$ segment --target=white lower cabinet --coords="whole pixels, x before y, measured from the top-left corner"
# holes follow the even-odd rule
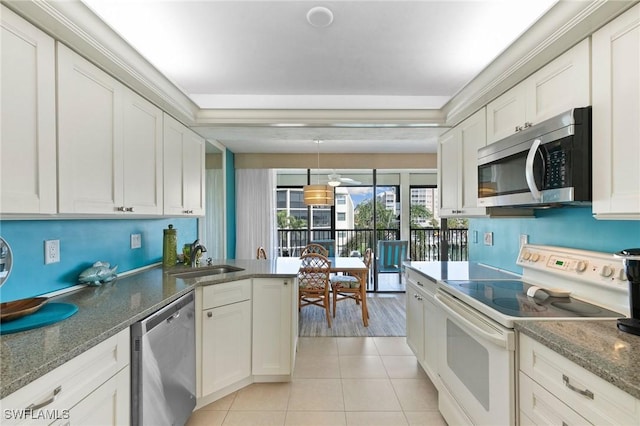
[[[251,300],[239,302],[203,311],[202,324],[202,333],[203,337],[202,348],[202,391],[203,395],[211,394],[250,376],[251,372]]]
[[[584,424],[607,425],[640,425],[640,401],[624,391],[600,378],[549,348],[527,336],[520,334],[519,345],[520,370],[519,377],[519,390],[520,424],[548,425],[552,424],[565,425]]]
[[[407,320],[407,343],[415,355],[417,359],[435,386],[439,388],[439,379],[437,370],[438,344],[436,340],[439,323],[441,317],[438,313],[439,309],[434,303],[433,299],[436,289],[436,284],[413,271],[409,270],[406,275],[407,281],[407,292],[406,296],[407,302],[406,314]]]
[[[234,281],[200,288],[202,314],[200,321],[199,342],[200,373],[198,378],[199,386],[198,397],[205,397],[250,377],[251,373],[251,305],[252,283],[250,279]]]
[[[253,323],[252,356],[252,373],[256,381],[263,380],[259,376],[290,376],[293,371],[297,333],[297,295],[294,278],[262,278],[253,280]]]
[[[129,328],[109,338],[4,398],[0,402],[3,425],[46,425],[50,424],[63,425],[115,425],[128,424],[130,419],[130,375],[129,371],[130,355],[130,345]]]
[[[118,426],[130,424],[130,370],[128,366],[110,379],[95,390],[68,411],[68,419],[62,419],[53,423],[58,426],[78,425],[107,426]]]
[[[200,315],[197,345],[198,361],[198,407],[203,406],[253,382],[284,381],[290,379],[293,371],[298,330],[297,319],[297,296],[294,278],[253,278],[201,287],[197,290]]]

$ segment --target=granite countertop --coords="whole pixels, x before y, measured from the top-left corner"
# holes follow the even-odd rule
[[[176,278],[165,272],[169,271],[158,266],[120,277],[115,281],[96,287],[86,287],[50,299],[56,302],[73,303],[79,307],[78,312],[71,317],[52,325],[17,333],[0,336],[0,399],[8,395],[87,350],[154,312],[198,286],[211,285],[247,278],[294,277],[299,269],[299,258],[281,258],[276,260],[225,260],[213,261],[213,265],[230,265],[245,269],[238,272],[184,279]],[[171,272],[194,269],[176,265]]]
[[[515,329],[529,336],[599,377],[637,398],[640,399],[640,336],[619,331],[615,320],[594,321],[590,320],[580,320],[576,321],[522,321],[516,322]]]
[[[408,268],[412,269],[428,278],[434,282],[442,280],[504,279],[516,279],[521,277],[517,274],[506,271],[475,262],[459,261],[435,261],[430,262],[422,261],[408,261],[403,264]]]

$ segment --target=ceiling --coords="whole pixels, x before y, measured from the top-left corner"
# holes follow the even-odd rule
[[[547,10],[557,0],[392,1],[267,1],[83,0],[89,7],[202,109],[328,110],[437,110],[441,108]],[[375,126],[353,123],[348,126],[274,126],[206,126],[195,129],[209,139],[215,139],[236,153],[316,152],[315,138],[324,140],[323,152],[349,153],[430,153],[436,151],[438,135],[444,130],[425,121],[403,125]]]

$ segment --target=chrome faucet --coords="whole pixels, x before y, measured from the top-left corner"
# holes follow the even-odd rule
[[[199,243],[199,239],[196,239],[190,246],[190,251],[189,253],[190,257],[190,265],[191,267],[195,267],[200,254],[206,252],[207,252],[207,250],[204,246]]]

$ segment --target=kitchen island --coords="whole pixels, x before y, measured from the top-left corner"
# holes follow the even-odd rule
[[[87,287],[50,299],[56,302],[71,303],[78,306],[78,312],[70,318],[48,326],[22,332],[0,336],[0,399],[5,397],[121,331],[199,286],[205,286],[252,278],[291,278],[296,276],[299,266],[298,258],[273,260],[215,260],[212,265],[228,265],[243,269],[242,271],[184,279],[178,278],[166,272],[178,272],[189,268],[177,266],[169,271],[158,265],[141,271],[121,276],[115,281],[96,287]]]

